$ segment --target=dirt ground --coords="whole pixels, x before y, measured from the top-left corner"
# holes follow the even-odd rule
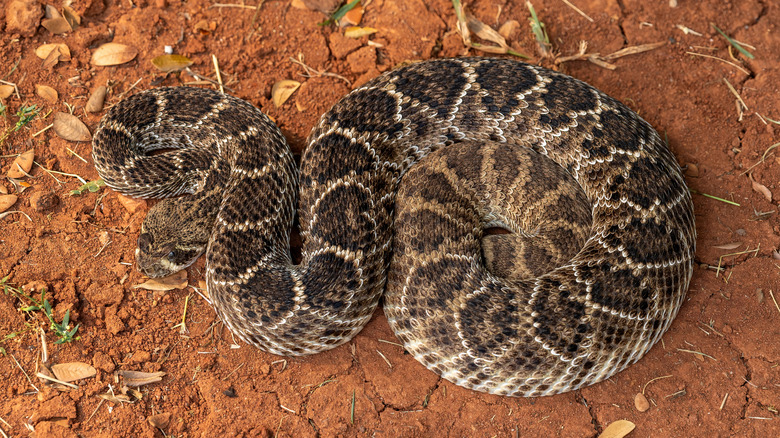
[[[767,0],[651,2],[635,0],[572,0],[592,21],[560,0],[532,1],[559,57],[577,54],[580,41],[588,41],[587,53],[609,54],[627,47],[663,41],[660,48],[611,60],[614,71],[584,60],[559,63],[541,56],[529,26],[529,11],[522,1],[473,1],[466,5],[476,18],[497,29],[511,19],[520,24],[507,35],[510,46],[541,64],[580,78],[628,104],[666,137],[693,190],[698,233],[697,266],[686,301],[667,335],[642,360],[605,382],[572,393],[535,399],[504,398],[470,391],[439,379],[399,348],[381,310],[352,342],[317,356],[284,360],[235,341],[194,287],[161,292],[132,288],[145,280],[134,266],[134,247],[147,205],[125,204],[109,189],[70,196],[82,183],[98,179],[90,157],[91,144],[61,139],[49,126],[57,112],[73,112],[93,132],[104,112],[86,113],[87,98],[100,86],[110,84],[106,106],[142,89],[197,81],[191,73],[163,73],[149,62],[168,47],[192,60],[191,72],[216,81],[212,54],[218,61],[221,80],[231,93],[251,102],[273,117],[298,154],[315,120],[350,89],[402,63],[415,60],[482,53],[465,47],[458,33],[453,5],[447,0],[373,0],[365,6],[361,25],[376,29],[376,33],[355,39],[345,37],[343,27],[317,25],[327,17],[320,12],[292,7],[289,0],[246,1],[247,7],[221,6],[210,0],[44,0],[60,11],[67,2],[83,20],[76,30],[56,35],[39,25],[43,9],[37,1],[4,0],[0,15],[0,79],[17,85],[19,93],[6,97],[0,132],[13,130],[21,106],[35,104],[42,112],[2,143],[0,166],[4,177],[16,155],[34,148],[36,164],[22,180],[30,184],[10,210],[21,210],[0,219],[0,277],[36,298],[44,285],[58,323],[70,309],[71,328],[80,323],[75,340],[60,345],[43,311],[20,311],[31,302],[10,291],[0,295],[0,430],[3,436],[103,437],[204,436],[541,436],[596,437],[613,421],[624,419],[637,424],[630,436],[780,437],[780,283],[780,224],[773,194],[780,197],[780,124],[780,28],[780,4]],[[46,339],[49,365],[84,361],[98,373],[77,383],[79,389],[53,388],[35,375],[41,370],[42,341],[40,328]],[[112,41],[138,49],[135,59],[115,66],[94,66],[90,59],[99,46]],[[117,376],[119,371],[165,372],[162,380],[127,391]],[[34,55],[37,47],[49,43],[66,43],[72,58],[54,65]],[[299,80],[301,87],[278,109],[271,101],[272,86],[281,79]],[[18,23],[16,4],[33,4],[31,23]],[[301,56],[310,68],[339,75],[303,76],[304,68],[289,59]],[[203,260],[188,270],[189,284],[196,287],[203,276]],[[711,23],[739,42],[754,58],[738,53]],[[52,87],[59,95],[49,102],[36,93],[37,84]],[[640,413],[633,400],[641,392],[650,401],[648,410]],[[3,177],[0,185],[15,194],[12,183]]]

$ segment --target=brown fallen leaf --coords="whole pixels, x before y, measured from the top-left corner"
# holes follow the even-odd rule
[[[216,29],[216,22],[213,21],[209,22],[206,20],[201,20],[194,25],[194,29],[204,36],[209,34]]]
[[[45,85],[36,85],[36,93],[41,97],[51,104],[56,104],[58,100],[58,95],[57,91],[50,87]]]
[[[45,44],[38,47],[35,51],[36,56],[42,59],[46,59],[50,53],[53,49],[58,48],[60,54],[58,60],[61,61],[71,61],[71,54],[69,49],[67,45],[63,43],[53,43],[51,44]]]
[[[358,38],[376,33],[377,29],[369,27],[364,27],[353,26],[345,28],[344,36],[351,38]]]
[[[772,194],[770,190],[764,185],[758,182],[753,179],[752,174],[749,174],[749,178],[750,178],[753,190],[761,194],[770,202],[772,201]]]
[[[101,112],[103,108],[107,91],[107,86],[100,86],[95,90],[89,98],[87,103],[85,106],[85,110],[91,113],[96,113]]]
[[[117,374],[122,377],[125,385],[129,387],[135,387],[142,386],[161,381],[162,377],[166,375],[166,373],[161,371],[151,373],[134,371],[128,371],[120,370]]]
[[[11,96],[11,95],[14,91],[14,87],[11,85],[3,84],[1,85],[0,86],[0,99],[5,99]]]
[[[714,246],[714,248],[724,250],[732,250],[742,246],[743,242],[733,242],[731,243],[719,245]]]
[[[59,47],[54,47],[49,53],[49,55],[45,58],[41,64],[41,69],[51,69],[59,63],[59,59],[60,55],[59,51]]]
[[[62,112],[57,112],[53,122],[53,129],[57,135],[66,140],[80,142],[86,142],[91,141],[92,137],[86,125],[75,116],[71,114]]]
[[[0,212],[3,212],[7,210],[12,206],[13,206],[18,199],[17,195],[9,194],[7,195],[0,195]]]
[[[154,427],[161,429],[166,429],[169,425],[172,414],[170,413],[161,413],[148,417],[148,422]]]
[[[86,378],[92,377],[96,375],[96,369],[90,365],[82,362],[70,362],[72,363],[67,363],[52,365],[51,370],[57,379],[66,382],[71,382]]]
[[[63,16],[68,22],[71,28],[74,30],[81,24],[81,18],[71,7],[67,5],[63,7]]]
[[[4,185],[0,184],[0,194],[7,194],[9,193],[7,188]]]
[[[286,102],[293,93],[300,87],[301,83],[293,80],[282,80],[275,83],[272,88],[272,101],[275,107],[279,107]]]
[[[692,163],[688,163],[685,172],[686,176],[695,177],[699,177],[699,169],[697,164]]]
[[[772,251],[772,255],[773,259],[778,260],[780,260],[780,251],[779,253],[777,249],[775,249]]]
[[[123,64],[132,60],[137,56],[138,51],[133,47],[117,43],[106,43],[97,48],[93,54],[91,59],[91,63],[96,66],[107,66]]]
[[[58,17],[56,18],[50,18],[42,20],[41,25],[52,33],[57,35],[66,33],[72,31],[73,29],[67,19],[63,17]]]
[[[635,424],[627,420],[617,420],[608,425],[597,438],[621,438],[627,435],[635,428]]]
[[[186,270],[182,270],[168,276],[160,278],[153,278],[141,284],[133,286],[133,289],[141,288],[156,291],[167,291],[177,289],[182,289],[186,287],[188,283]]]
[[[647,399],[645,395],[640,392],[635,395],[634,399],[634,403],[635,407],[639,412],[643,412],[647,411],[650,407],[649,401]]]
[[[152,63],[155,67],[164,72],[178,71],[190,66],[194,62],[185,56],[176,54],[167,54],[158,56],[151,60]]]
[[[8,172],[7,173],[7,177],[17,179],[22,177],[27,176],[32,167],[34,159],[34,151],[35,150],[31,149],[19,155],[13,162]]]

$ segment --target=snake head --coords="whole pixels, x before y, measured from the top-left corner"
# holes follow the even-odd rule
[[[138,269],[149,277],[161,277],[169,275],[181,270],[194,263],[205,250],[208,240],[208,229],[201,231],[193,225],[199,221],[191,217],[185,217],[181,215],[181,209],[173,204],[172,200],[164,200],[152,207],[143,222],[138,240],[138,246],[136,250],[136,258]]]

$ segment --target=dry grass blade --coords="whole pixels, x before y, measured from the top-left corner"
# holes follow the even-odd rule
[[[564,3],[586,19],[591,22],[594,22],[594,20],[577,7],[571,3],[567,0],[562,0]]]
[[[717,57],[713,56],[689,51],[684,52],[690,55],[713,59],[720,61],[736,68],[745,74],[750,75],[749,71],[738,65],[727,60]]]
[[[555,58],[555,64],[566,62],[581,60],[586,60],[606,69],[613,70],[618,67],[610,62],[607,62],[626,56],[637,54],[656,49],[666,44],[666,42],[659,42],[627,47],[608,55],[603,56],[598,53],[586,53],[587,49],[587,42],[581,40],[579,48],[579,52],[575,55]]]

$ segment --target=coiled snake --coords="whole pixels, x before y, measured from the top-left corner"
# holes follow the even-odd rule
[[[563,392],[601,381],[639,359],[665,332],[681,305],[691,277],[696,235],[691,199],[677,163],[656,132],[633,111],[581,81],[555,72],[511,60],[467,58],[424,61],[385,74],[348,94],[323,116],[310,134],[299,173],[284,137],[266,116],[246,101],[198,88],[162,88],[139,93],[119,103],[106,114],[94,136],[93,155],[96,168],[109,187],[130,197],[168,197],[151,208],[142,226],[137,253],[139,268],[151,277],[170,273],[191,264],[205,249],[208,291],[220,318],[240,339],[276,355],[304,355],[327,350],[349,341],[367,323],[384,292],[384,309],[390,324],[408,352],[428,368],[458,385],[498,394],[532,397]],[[296,207],[303,243],[301,264],[293,264],[289,247]]]

